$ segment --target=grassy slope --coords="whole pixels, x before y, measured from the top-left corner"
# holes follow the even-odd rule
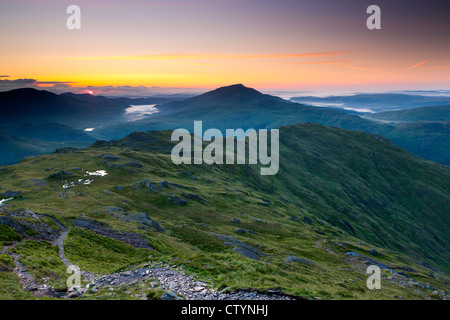
[[[91,144],[91,141],[70,141],[68,142],[48,141],[11,136],[0,134],[0,165],[12,164],[30,156],[35,156],[51,152],[58,148],[70,146],[83,148]]]
[[[173,165],[167,152],[170,148],[169,132],[137,133],[115,143],[98,143],[88,149],[69,154],[49,155],[28,159],[0,173],[0,187],[4,190],[22,190],[23,196],[7,203],[15,206],[53,215],[70,227],[70,217],[80,216],[105,222],[117,230],[145,234],[154,250],[135,249],[119,242],[72,227],[66,242],[66,255],[70,261],[88,271],[107,273],[127,264],[147,259],[183,265],[189,272],[211,279],[220,287],[244,288],[251,287],[262,289],[281,287],[285,292],[310,297],[349,299],[385,299],[400,296],[407,298],[424,298],[432,293],[414,286],[410,288],[385,280],[392,274],[384,272],[383,291],[371,291],[366,288],[365,265],[344,254],[350,250],[372,258],[393,267],[408,267],[416,270],[407,274],[414,279],[446,290],[449,269],[448,232],[449,185],[450,171],[448,167],[418,159],[380,137],[310,124],[281,128],[281,170],[275,177],[261,177],[256,166]],[[95,178],[91,185],[78,185],[67,190],[65,197],[58,197],[63,181],[47,180],[47,187],[35,188],[29,179],[46,179],[49,174],[64,170],[74,172],[74,180],[82,177],[85,170],[93,170],[106,169],[108,176]],[[115,206],[126,210],[131,216],[144,211],[167,231],[163,232],[144,231],[138,221],[125,222],[120,215],[108,213],[104,206]],[[241,256],[210,233],[227,235],[250,245],[267,255],[258,262]],[[112,169],[100,158],[105,152],[122,157],[115,163],[140,162],[143,168]],[[164,180],[182,185],[188,189],[169,187],[156,192],[143,188],[136,188],[136,184],[145,179],[158,183]],[[204,202],[193,199],[183,206],[168,204],[168,198],[174,194],[184,198],[183,191],[200,196]],[[290,255],[310,260],[316,264],[283,262]],[[374,257],[368,252],[373,247],[383,255]],[[303,216],[310,217],[312,224],[304,221]],[[243,234],[236,232],[238,228],[248,231]],[[298,216],[299,222],[290,219],[294,215]],[[115,189],[116,184],[122,186],[123,190]],[[232,222],[235,217],[242,223]]]
[[[368,114],[367,117],[377,119],[391,121],[446,121],[450,120],[450,105],[446,105],[444,106],[435,106],[415,108],[406,110],[402,110],[385,112],[376,113],[372,114]]]

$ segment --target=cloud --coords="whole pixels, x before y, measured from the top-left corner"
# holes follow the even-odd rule
[[[92,91],[96,95],[114,96],[141,97],[146,97],[156,95],[172,94],[201,93],[207,90],[195,88],[164,88],[153,86],[149,87],[141,86],[73,86],[76,82],[68,81],[39,81],[35,79],[29,79],[25,78],[23,79],[7,80],[9,79],[0,80],[0,91],[7,91],[22,88],[32,88],[40,90],[44,90],[59,94],[67,92],[71,92],[80,94]]]
[[[0,75],[0,78],[7,78],[11,76],[8,75]]]
[[[384,71],[375,69],[361,67],[349,65],[339,64],[335,64],[335,65],[347,68],[364,71],[379,73],[386,74],[391,74],[391,72]]]
[[[357,70],[386,74],[390,74],[391,72],[368,68],[355,66],[346,64],[344,63],[355,61],[353,60],[325,60],[321,61],[316,61],[296,62],[292,62],[288,64],[292,64],[317,65],[322,65],[320,64],[327,65],[334,65],[346,68]]]
[[[404,72],[410,71],[411,70],[423,64],[424,64],[430,60],[428,59],[426,60],[425,60],[414,65],[404,70]]]
[[[352,60],[330,60],[326,61],[316,61],[298,62],[292,62],[288,64],[331,64],[344,63],[354,61]]]
[[[327,52],[299,53],[277,54],[222,54],[200,53],[165,54],[136,55],[123,56],[85,57],[76,58],[73,60],[186,60],[209,59],[238,59],[281,58],[292,58],[315,57],[339,55],[349,53],[346,51],[331,51]]]
[[[53,85],[68,84],[72,84],[77,82],[69,81],[35,81],[34,84],[39,85],[41,84],[46,85]]]
[[[149,87],[143,86],[88,86],[86,87],[72,87],[71,92],[80,93],[84,93],[88,91],[93,91],[94,95],[99,95],[121,97],[146,97],[155,95],[174,94],[185,94],[202,93],[206,91],[205,89],[197,88],[179,88],[159,87],[153,86]]]
[[[70,84],[74,84],[76,82],[66,81],[68,82],[62,81],[39,81],[35,79],[23,78],[12,80],[7,79],[3,80],[0,80],[0,91],[7,91],[16,89],[21,88],[28,88],[43,89],[43,88],[47,89],[52,88],[56,89],[55,91],[59,88],[65,88],[65,92],[66,91],[71,88]]]
[[[32,87],[34,83],[37,80],[32,79],[28,79],[24,78],[26,79],[20,79],[10,80],[6,79],[4,80],[0,80],[0,91],[5,91],[26,87]]]

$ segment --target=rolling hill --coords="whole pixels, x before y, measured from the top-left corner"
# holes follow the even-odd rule
[[[425,121],[435,121],[439,122],[450,121],[450,105],[443,106],[432,106],[424,107],[402,110],[383,112],[365,115],[369,118],[387,121],[400,122]]]
[[[68,126],[56,123],[45,123],[41,124],[23,123],[16,124],[0,125],[0,165],[13,164],[18,162],[24,158],[30,156],[36,156],[42,154],[53,152],[56,148],[71,147],[87,147],[96,140],[82,131],[74,129]]]
[[[251,88],[246,87],[240,84],[220,88],[192,98],[158,105],[159,112],[141,120],[99,128],[95,133],[96,137],[106,139],[118,139],[134,131],[160,130],[181,128],[192,129],[194,120],[202,120],[205,126],[222,130],[229,128],[255,129],[274,128],[284,125],[302,122],[311,122],[356,130],[374,130],[384,127],[372,121],[363,119],[356,115],[349,114],[342,111],[329,108],[318,108],[290,102],[274,96],[263,94]]]
[[[85,147],[96,140],[81,130],[124,121],[125,110],[132,104],[153,103],[160,103],[167,102],[185,97],[178,95],[134,99],[130,98],[110,98],[85,94],[66,93],[59,95],[43,90],[29,88],[0,92],[0,135],[2,135],[2,142],[0,146],[0,165],[15,163],[28,156],[34,156],[45,153],[49,153],[58,148],[69,146],[74,147]]]
[[[355,109],[370,109],[375,112],[391,111],[401,109],[409,109],[430,106],[450,105],[450,97],[434,96],[423,96],[416,94],[383,93],[376,93],[374,94],[358,94],[346,96],[312,97],[314,96],[294,97],[290,99],[291,101],[309,104],[319,103],[324,104],[336,104],[341,105],[340,108],[345,107]]]
[[[3,115],[0,119],[0,124],[27,123],[39,123],[58,122],[79,129],[120,121],[128,105],[122,102],[100,97],[93,99],[80,98],[78,95],[59,95],[43,90],[38,90],[30,88],[23,88],[0,93],[0,111]]]
[[[162,268],[161,262],[182,270],[219,290],[233,291],[253,288],[263,292],[279,292],[309,299],[442,299],[448,297],[450,267],[449,244],[450,171],[448,167],[417,158],[380,136],[309,123],[280,127],[280,170],[276,176],[260,176],[259,165],[174,165],[169,155],[174,144],[170,139],[171,131],[135,132],[119,140],[97,142],[88,148],[64,154],[45,155],[0,169],[0,193],[17,196],[0,207],[0,225],[4,230],[0,242],[7,244],[13,239],[19,243],[9,250],[18,255],[38,283],[44,283],[63,292],[66,288],[66,267],[58,256],[58,243],[64,246],[65,258],[95,278],[80,294],[80,299],[109,299],[113,290],[115,299],[153,297],[167,288],[156,279],[121,286],[112,282],[112,278],[140,273],[148,267],[151,273]],[[0,258],[0,289],[0,297],[24,296],[7,251]],[[382,271],[382,290],[370,290],[366,288],[367,265],[378,265]],[[52,242],[64,229],[68,235],[61,242]],[[171,291],[181,290],[180,284],[171,283]],[[107,286],[100,285],[102,279],[110,279]]]
[[[0,126],[15,125],[26,122],[33,123],[46,123],[53,121],[79,129],[96,128],[91,134],[98,139],[119,139],[135,131],[160,130],[183,128],[191,130],[194,122],[201,119],[205,127],[216,128],[223,130],[230,128],[255,129],[268,128],[268,129],[291,124],[309,122],[351,130],[368,132],[385,136],[401,147],[425,159],[450,165],[450,150],[447,146],[450,136],[448,130],[438,125],[427,125],[423,123],[415,123],[410,125],[380,122],[375,114],[371,118],[331,108],[321,108],[304,105],[261,93],[253,89],[238,84],[217,89],[198,96],[180,100],[167,102],[167,99],[179,99],[181,96],[132,99],[128,98],[108,98],[100,96],[70,94],[56,95],[48,92],[31,89],[21,89],[0,93],[0,107],[4,115],[0,120]],[[125,110],[132,103],[150,103],[166,102],[158,105],[159,112],[140,120],[126,122]],[[437,119],[441,116],[445,116],[446,107],[432,107],[432,110],[414,109],[404,114],[415,114],[416,119]],[[368,102],[387,103],[404,100],[402,95],[387,95],[371,95]],[[360,98],[356,102],[367,101],[368,97]],[[412,96],[416,102],[418,97]]]
[[[205,128],[217,128],[222,131],[228,128],[257,129],[267,128],[269,129],[291,124],[309,122],[351,130],[367,132],[385,136],[401,147],[425,159],[450,165],[450,149],[445,147],[445,141],[450,141],[450,133],[440,127],[429,127],[425,131],[421,126],[388,124],[363,118],[358,115],[335,109],[308,106],[284,100],[280,98],[264,94],[239,84],[220,88],[192,98],[163,104],[158,106],[159,112],[141,120],[99,128],[93,134],[100,139],[119,139],[134,131],[159,130],[185,128],[191,131],[195,120],[202,120]]]

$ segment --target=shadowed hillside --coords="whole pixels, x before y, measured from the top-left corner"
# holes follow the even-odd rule
[[[341,110],[308,106],[284,100],[280,98],[264,94],[240,84],[217,89],[196,97],[164,104],[158,106],[159,112],[141,120],[100,128],[94,132],[96,137],[102,139],[119,139],[134,131],[159,130],[185,128],[192,131],[194,121],[202,119],[204,128],[216,128],[223,130],[230,128],[255,129],[266,128],[270,129],[285,125],[310,122],[352,130],[368,132],[385,136],[401,147],[425,159],[450,165],[450,148],[446,148],[441,142],[450,140],[450,134],[447,130],[443,131],[435,126],[436,132],[430,127],[425,131],[419,126],[413,125],[409,126],[376,122]]]
[[[37,279],[51,271],[56,275],[65,273],[64,265],[49,265],[40,260],[46,249],[20,229],[22,208],[50,216],[69,229],[64,245],[66,258],[85,272],[107,275],[127,265],[130,271],[159,261],[176,265],[191,274],[209,280],[210,285],[219,289],[256,288],[261,291],[276,290],[308,298],[314,297],[344,299],[443,298],[448,290],[449,254],[448,215],[450,204],[450,168],[417,158],[380,136],[311,124],[299,124],[280,128],[280,172],[274,176],[260,176],[258,165],[174,165],[169,157],[174,142],[170,141],[171,131],[136,132],[118,141],[100,141],[88,148],[63,154],[44,155],[0,170],[0,193],[15,197],[0,208],[0,221],[9,221],[8,239],[22,239],[15,252],[29,259],[24,262]],[[383,290],[368,290],[366,286],[366,267],[371,264],[381,266]],[[104,291],[88,289],[81,298],[98,298],[108,292],[106,286]],[[113,285],[119,298],[129,297],[129,290],[143,291],[131,285],[124,291]],[[39,234],[39,223],[28,217],[28,228],[33,228]],[[65,288],[57,275],[48,285]],[[102,170],[103,174],[89,175]],[[14,290],[21,291],[17,283]]]

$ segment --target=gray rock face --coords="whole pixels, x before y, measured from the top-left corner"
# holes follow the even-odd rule
[[[170,290],[163,294],[163,297],[162,295],[161,300],[184,300],[184,299],[173,291],[171,290]]]
[[[48,184],[44,181],[37,179],[31,179],[31,180],[35,185],[37,187],[42,187],[47,185]]]
[[[209,233],[214,236],[218,239],[224,241],[224,244],[227,245],[234,247],[233,251],[234,251],[240,254],[245,257],[255,260],[259,260],[263,257],[267,255],[259,250],[254,248],[247,244],[228,236],[213,233]]]
[[[300,258],[294,256],[290,256],[283,260],[285,262],[289,262],[304,263],[308,264],[315,265],[315,263],[311,261],[306,259]]]
[[[6,214],[6,216],[0,216],[0,225],[7,225],[13,229],[21,236],[25,239],[45,240],[50,241],[56,239],[59,235],[59,231],[52,229],[48,224],[41,222],[39,215],[38,215],[30,210],[17,210],[11,211],[4,209],[0,209],[1,214]],[[29,235],[31,230],[33,231],[31,236]]]
[[[155,192],[168,188],[173,188],[188,189],[188,187],[178,184],[169,182],[164,180],[159,183],[150,181],[148,180],[143,180],[135,185],[135,189],[138,190],[142,188],[146,188],[151,190]],[[199,200],[204,200],[199,197]],[[196,195],[191,195],[194,196]]]
[[[187,204],[187,200],[186,200],[183,198],[176,196],[172,196],[168,198],[168,203],[170,204],[181,205],[179,206]]]
[[[108,167],[112,168],[113,169],[118,169],[135,168],[143,168],[143,165],[139,163],[134,161],[130,161],[130,162],[118,164],[112,163],[108,163]]]
[[[312,225],[312,221],[309,217],[305,216],[303,216],[303,221],[311,225]]]
[[[108,161],[113,161],[120,160],[121,158],[117,156],[110,154],[106,153],[102,155],[101,158]]]
[[[110,214],[116,217],[120,220],[126,222],[137,222],[144,226],[139,228],[142,229],[147,230],[150,228],[157,232],[165,232],[164,228],[157,222],[152,219],[147,213],[143,213],[141,212],[133,214],[130,213],[121,208],[115,207],[104,207],[108,212]]]
[[[61,170],[60,171],[54,174],[50,174],[48,177],[48,179],[50,179],[63,180],[68,179],[73,176],[73,173],[67,171]]]
[[[193,199],[197,200],[201,203],[204,203],[205,201],[204,199],[197,195],[189,193],[183,192],[182,195],[189,199]]]
[[[6,198],[17,197],[21,195],[21,191],[13,191],[9,190],[5,192],[1,195]]]
[[[148,243],[148,239],[138,233],[130,232],[123,232],[115,231],[105,224],[85,219],[72,219],[72,221],[76,227],[92,231],[97,234],[111,238],[131,245],[136,248],[140,248],[153,249]]]
[[[346,255],[350,257],[358,257],[364,260],[366,264],[369,264],[376,265],[383,269],[387,269],[390,268],[386,265],[375,260],[364,256],[358,253],[352,252],[351,251],[346,253]]]
[[[137,184],[135,188],[138,189],[142,188],[146,188],[151,190],[155,192],[158,192],[158,188],[156,183],[148,180],[143,180]]]

